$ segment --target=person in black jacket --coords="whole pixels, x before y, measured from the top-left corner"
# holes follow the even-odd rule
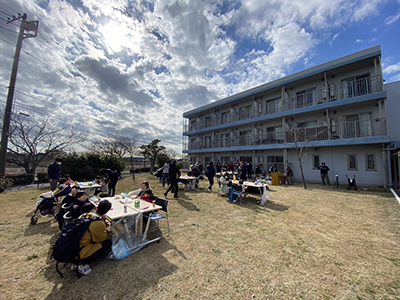
[[[176,160],[175,160],[170,164],[169,171],[169,175],[170,185],[166,192],[165,191],[164,195],[166,198],[169,191],[173,191],[174,193],[174,198],[178,198],[178,180],[181,175],[181,173],[178,166],[176,164]]]
[[[115,194],[115,189],[117,182],[119,178],[119,174],[109,169],[104,169],[104,168],[99,170],[99,175],[102,177],[106,177],[107,180],[108,178],[108,187],[110,196],[113,197]]]
[[[208,186],[207,191],[212,192],[212,187],[214,183],[214,177],[216,173],[214,168],[213,163],[214,162],[210,161],[207,167],[207,171],[206,175],[208,179],[209,183],[209,188]]]

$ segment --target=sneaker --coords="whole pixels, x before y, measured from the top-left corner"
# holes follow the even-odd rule
[[[90,274],[91,270],[90,266],[88,265],[90,264],[86,264],[84,265],[79,265],[78,268],[78,272],[82,275],[86,275]]]
[[[178,195],[174,195],[174,198],[179,198]]]
[[[166,193],[165,191],[164,196],[167,197],[167,192]]]
[[[75,264],[71,264],[70,269],[73,271],[75,271],[77,267],[77,265]]]
[[[212,192],[211,191],[208,187],[207,190],[208,192]]]

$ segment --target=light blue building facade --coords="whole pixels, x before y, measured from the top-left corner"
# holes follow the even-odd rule
[[[330,179],[334,182],[336,173],[341,184],[347,184],[346,173],[350,178],[356,177],[357,184],[369,186],[398,186],[398,163],[397,148],[400,144],[398,113],[399,83],[392,83],[385,86],[382,74],[380,46],[375,46],[285,77],[194,109],[184,113],[183,152],[188,154],[190,163],[212,161],[221,163],[242,161],[251,162],[254,166],[261,163],[265,171],[272,164],[277,163],[280,171],[284,172],[284,166],[289,165],[294,171],[294,180],[301,181],[299,162],[296,149],[305,146],[305,154],[301,160],[306,181],[313,182],[321,181],[318,166],[324,161],[330,168]]]

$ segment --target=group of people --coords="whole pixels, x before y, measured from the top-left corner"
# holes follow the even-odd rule
[[[95,182],[102,185],[108,185],[109,196],[115,196],[115,191],[116,185],[119,179],[120,175],[116,172],[109,169],[103,168],[99,170],[99,176],[96,177]],[[56,191],[57,186],[61,179],[61,166],[63,161],[62,158],[56,158],[54,162],[53,162],[48,166],[48,170],[47,174],[50,185],[51,191]],[[69,175],[65,175],[68,181],[67,184],[74,182],[69,178]],[[102,188],[96,192],[102,192],[107,191],[103,186]]]

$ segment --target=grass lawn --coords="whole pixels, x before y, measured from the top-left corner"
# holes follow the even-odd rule
[[[38,195],[47,189],[34,189],[0,193],[0,261],[1,265],[0,282],[0,299],[215,299],[400,299],[400,205],[388,190],[348,191],[343,187],[338,190],[334,187],[309,184],[306,191],[299,182],[294,186],[272,186],[271,199],[263,206],[257,206],[257,197],[250,197],[241,203],[229,204],[226,197],[218,196],[215,184],[213,193],[205,192],[206,183],[203,179],[200,190],[192,191],[180,190],[178,200],[169,195],[169,213],[171,237],[150,245],[120,261],[102,260],[92,264],[92,274],[78,279],[72,271],[65,271],[67,279],[60,278],[55,269],[55,261],[49,259],[51,248],[58,236],[58,226],[52,217],[40,217],[37,225],[30,225],[30,220]],[[156,195],[164,196],[160,182],[149,175],[139,175],[134,182],[131,177],[120,180],[117,185],[117,193],[138,189],[142,180],[148,180]]]

